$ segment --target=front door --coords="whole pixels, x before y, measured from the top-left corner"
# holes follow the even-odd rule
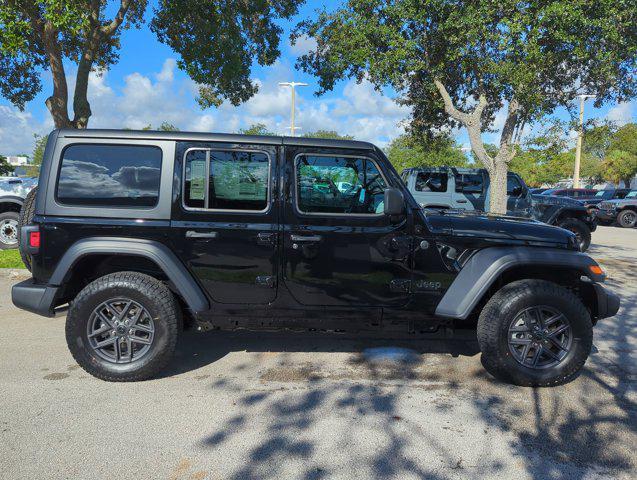
[[[410,224],[406,218],[390,219],[383,214],[384,189],[388,186],[387,175],[380,171],[376,157],[371,151],[364,156],[354,151],[293,146],[286,146],[285,197],[283,223],[283,279],[288,290],[299,304],[315,306],[401,306],[409,300],[411,248]]]
[[[485,211],[485,199],[486,195],[483,175],[480,171],[472,172],[465,172],[452,169],[455,177],[455,188],[452,196],[453,202],[452,208],[457,208],[467,210]]]
[[[278,212],[274,205],[277,156],[279,148],[273,145],[245,145],[184,142],[178,145],[177,152],[180,192],[175,196],[171,233],[174,245],[187,265],[213,301],[226,304],[267,304],[275,299],[277,292],[277,274]]]

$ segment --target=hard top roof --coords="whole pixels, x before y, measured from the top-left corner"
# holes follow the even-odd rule
[[[279,136],[244,135],[240,134],[168,131],[136,130],[95,129],[62,129],[57,132],[60,137],[71,138],[95,138],[149,140],[199,141],[204,142],[216,142],[252,144],[307,146],[373,150],[375,148],[373,144],[361,141]]]

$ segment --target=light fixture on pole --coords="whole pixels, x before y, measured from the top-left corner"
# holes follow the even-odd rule
[[[583,94],[577,96],[580,98],[579,127],[576,147],[575,162],[573,180],[573,188],[579,188],[580,184],[580,174],[581,154],[583,135],[584,106],[586,98],[595,98],[597,95],[587,95]]]
[[[297,82],[279,82],[279,86],[283,86],[290,87],[292,95],[291,106],[291,119],[290,126],[291,136],[295,136],[295,130],[302,128],[295,126],[295,88],[298,86],[307,86],[307,83]]]

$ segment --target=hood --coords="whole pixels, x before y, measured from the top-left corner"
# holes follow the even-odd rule
[[[448,211],[431,215],[427,213],[427,221],[436,231],[446,230],[447,233],[459,238],[482,240],[487,243],[501,245],[505,244],[539,246],[577,249],[575,236],[572,232],[536,221],[523,218],[508,216],[491,215],[480,212]]]
[[[538,205],[549,205],[572,206],[576,206],[583,207],[583,205],[580,201],[570,198],[562,196],[548,195],[537,195],[533,194],[535,195],[531,195],[533,204]]]
[[[629,198],[608,200],[602,202],[603,205],[607,205],[615,207],[617,206],[632,205],[637,205],[637,197],[633,197]]]

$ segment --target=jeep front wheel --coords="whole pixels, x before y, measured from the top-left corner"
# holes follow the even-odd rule
[[[634,228],[637,224],[637,212],[628,209],[620,212],[617,217],[617,221],[620,226],[626,228]]]
[[[591,231],[587,225],[582,221],[578,219],[572,218],[567,218],[559,223],[559,227],[563,228],[572,232],[576,235],[577,243],[581,252],[585,251],[589,248],[591,241]]]
[[[163,283],[152,277],[135,272],[119,272],[101,277],[86,286],[71,303],[66,323],[67,344],[74,358],[82,368],[95,377],[109,381],[136,381],[150,378],[166,366],[173,355],[178,335],[178,305],[172,293]]]
[[[479,317],[477,331],[484,367],[497,378],[520,386],[552,386],[566,383],[574,379],[583,366],[591,350],[593,336],[591,319],[588,311],[577,296],[559,285],[543,280],[528,279],[514,282],[503,287],[486,304]]]

